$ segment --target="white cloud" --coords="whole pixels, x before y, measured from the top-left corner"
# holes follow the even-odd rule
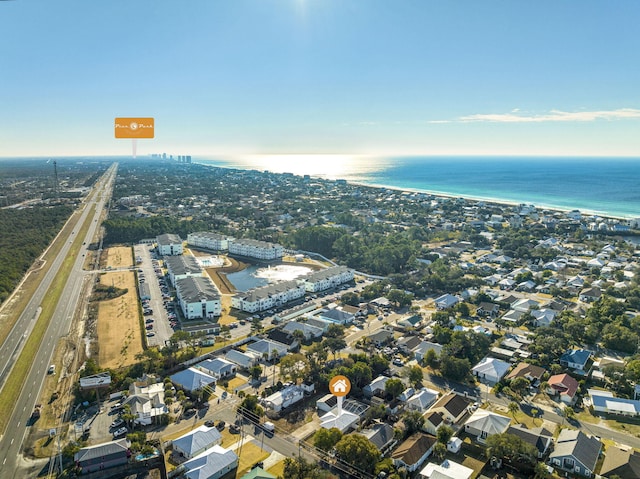
[[[531,123],[554,122],[590,122],[598,120],[613,120],[640,119],[640,109],[623,108],[615,110],[587,111],[569,112],[558,110],[552,110],[548,113],[528,115],[520,112],[520,109],[515,109],[508,113],[490,114],[476,114],[459,117],[456,122],[482,122],[505,123]],[[433,121],[430,123],[446,122],[446,120],[442,121]]]

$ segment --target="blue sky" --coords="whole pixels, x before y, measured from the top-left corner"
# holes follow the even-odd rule
[[[113,121],[116,116],[154,116],[156,124],[156,139],[138,141],[138,154],[161,152],[198,155],[291,154],[555,155],[640,156],[640,36],[637,29],[640,7],[638,0],[597,1],[359,0],[150,0],[94,2],[75,0],[17,0],[0,4],[0,156],[129,154],[132,148],[128,140],[114,140]]]

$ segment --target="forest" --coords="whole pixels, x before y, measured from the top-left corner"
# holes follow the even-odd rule
[[[70,216],[72,209],[67,206],[58,206],[54,207],[38,207],[27,209],[0,209],[0,230],[2,234],[0,238],[0,303],[8,297],[32,264],[42,253]]]

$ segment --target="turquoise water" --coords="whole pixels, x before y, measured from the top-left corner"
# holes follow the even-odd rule
[[[542,207],[579,210],[609,216],[632,218],[640,217],[640,158],[578,158],[520,157],[506,158],[470,157],[426,157],[356,158],[341,157],[345,163],[340,170],[340,178],[364,184],[429,192],[471,198],[520,203],[527,203]],[[253,158],[251,163],[239,160],[199,159],[199,163],[243,169],[255,169],[276,171],[267,159],[262,164]],[[308,167],[297,165],[295,173],[331,177],[322,173],[322,168],[310,160]]]

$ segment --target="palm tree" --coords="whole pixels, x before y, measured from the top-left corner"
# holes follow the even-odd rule
[[[514,418],[515,420],[515,415],[519,410],[520,409],[519,405],[515,401],[511,401],[508,405],[508,409]],[[516,422],[518,422],[517,419]]]

